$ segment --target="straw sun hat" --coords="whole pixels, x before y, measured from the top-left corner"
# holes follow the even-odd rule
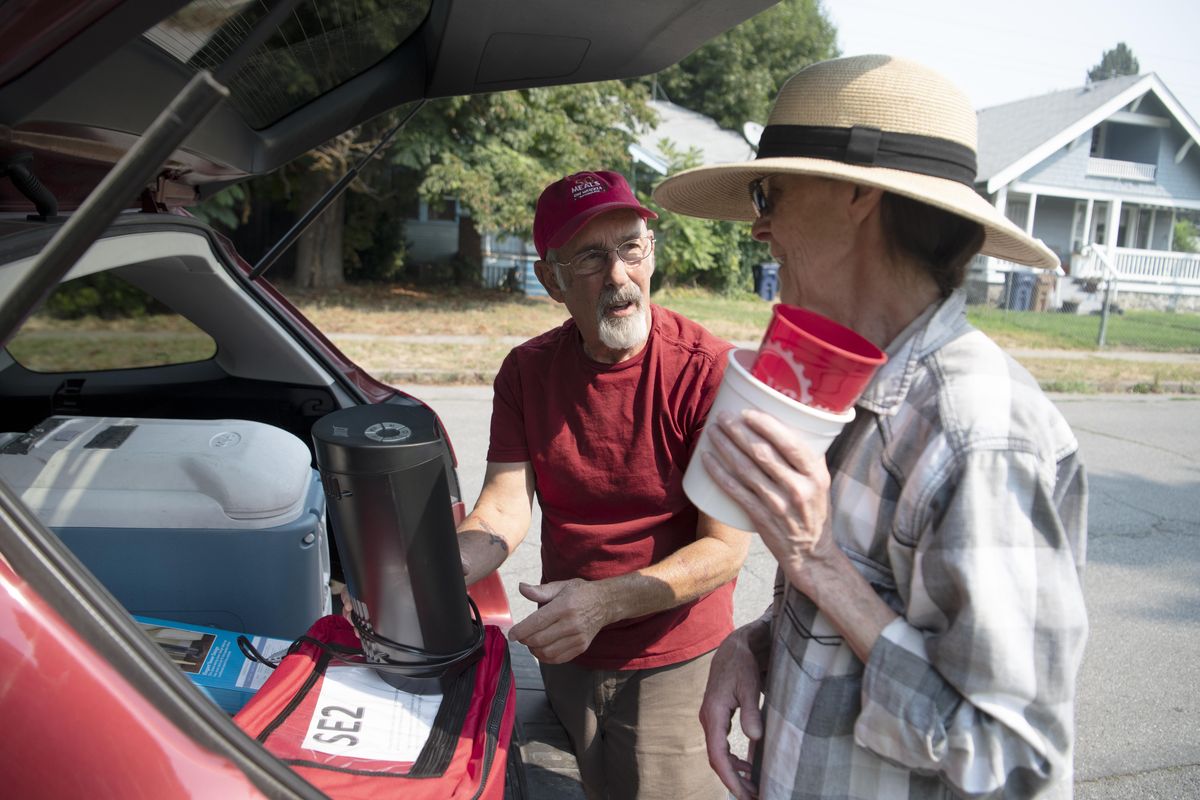
[[[976,165],[976,116],[964,94],[941,75],[915,62],[884,55],[866,55],[815,63],[792,76],[779,92],[759,144],[757,160],[695,168],[665,179],[653,192],[654,200],[668,210],[697,217],[748,221],[755,218],[748,187],[753,180],[774,174],[812,175],[877,187],[930,204],[982,224],[986,232],[982,254],[1050,270],[1058,266],[1058,258],[1041,242],[1022,231],[975,191]]]

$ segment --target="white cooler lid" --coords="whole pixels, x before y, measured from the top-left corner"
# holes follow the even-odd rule
[[[292,522],[302,513],[312,480],[309,449],[295,436],[274,426],[243,420],[171,420],[136,418],[53,417],[31,432],[31,436],[9,442],[0,453],[0,477],[13,487],[46,525],[65,527],[181,528],[267,528]]]

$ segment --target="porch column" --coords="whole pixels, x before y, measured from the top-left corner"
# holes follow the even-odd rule
[[[1081,245],[1084,246],[1090,244],[1091,228],[1094,209],[1094,199],[1089,198],[1086,203],[1086,209],[1083,228],[1083,233],[1081,239]]]
[[[1008,190],[1007,185],[999,188],[994,199],[994,205],[996,209],[1001,216],[1005,216],[1007,201]],[[992,281],[993,277],[997,274],[996,266],[996,260],[992,257],[986,257],[986,262],[985,276],[988,283]]]
[[[1034,222],[1036,205],[1037,205],[1038,195],[1030,192],[1024,229],[1027,235],[1033,236],[1033,226]]]
[[[1108,215],[1106,225],[1106,238],[1105,247],[1109,265],[1115,270],[1115,260],[1119,237],[1119,224],[1122,207],[1122,201],[1118,198],[1113,198],[1109,203]]]

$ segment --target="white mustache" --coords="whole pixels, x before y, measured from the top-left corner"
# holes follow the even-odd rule
[[[636,304],[640,309],[644,297],[640,288],[636,284],[630,283],[622,287],[604,289],[599,297],[597,306],[598,316],[602,317],[607,310],[613,307],[629,303]]]

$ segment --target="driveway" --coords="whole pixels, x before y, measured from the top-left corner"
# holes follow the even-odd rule
[[[1092,627],[1079,688],[1075,797],[1090,800],[1200,797],[1200,640],[1200,399],[1155,397],[1059,396],[1054,398],[1079,437],[1090,475],[1089,548],[1085,587]],[[469,509],[481,487],[487,445],[491,387],[406,387],[431,404],[444,420],[458,455],[464,495]],[[756,539],[735,592],[735,617],[738,624],[757,617],[770,601],[775,563]],[[537,582],[540,516],[537,511],[527,540],[501,568],[516,620],[534,609],[516,590],[518,581]]]

